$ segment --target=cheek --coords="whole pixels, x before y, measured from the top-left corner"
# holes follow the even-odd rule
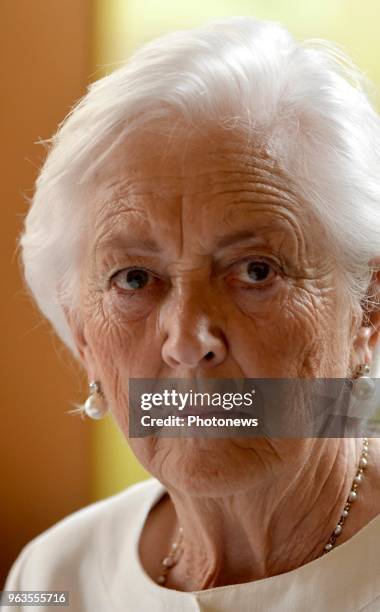
[[[106,399],[123,433],[128,436],[129,378],[155,378],[161,362],[160,346],[154,347],[155,329],[154,317],[131,320],[119,307],[115,307],[114,302],[110,305],[106,300],[96,303],[89,299],[85,308],[86,332],[87,340],[94,363],[95,369],[101,381]]]
[[[146,377],[150,373],[154,375],[149,367],[154,353],[155,324],[154,323],[156,316],[153,312],[152,301],[138,295],[131,299],[115,295],[108,294],[94,300],[89,299],[86,310],[88,324],[87,328],[93,351],[98,364],[107,377],[107,371],[118,371],[123,378],[134,377]]]
[[[231,349],[236,359],[244,368],[245,377],[295,377],[304,375],[310,368],[317,376],[322,367],[320,360],[325,352],[326,343],[331,344],[331,338],[336,326],[337,308],[333,291],[282,285],[278,291],[260,295],[251,294],[247,291],[241,291],[233,297],[243,316],[237,316],[231,324],[231,335],[233,342]],[[313,368],[308,361],[312,353],[314,355]]]
[[[317,290],[314,286],[313,289],[299,291],[291,300],[284,319],[284,324],[287,328],[289,340],[294,348],[299,354],[297,375],[305,377],[336,377],[345,376],[345,371],[341,369],[342,363],[341,357],[337,360],[336,356],[345,353],[348,336],[345,329],[345,318],[346,308],[342,307],[338,298],[336,290],[325,287]]]
[[[113,287],[109,292],[104,295],[103,302],[103,309],[106,316],[112,316],[118,318],[126,323],[133,323],[145,320],[149,317],[156,307],[157,303],[164,297],[166,290],[166,285],[158,279],[155,279],[142,289],[134,291],[128,291]]]

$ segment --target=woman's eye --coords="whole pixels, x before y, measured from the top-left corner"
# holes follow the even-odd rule
[[[276,274],[274,267],[266,261],[258,260],[250,260],[238,265],[237,274],[232,275],[234,278],[246,285],[260,285],[267,286]]]
[[[114,275],[112,279],[114,283],[121,289],[135,291],[144,288],[150,281],[150,273],[144,269],[138,268],[134,268],[130,269],[122,270]]]
[[[247,264],[247,273],[250,279],[256,281],[261,281],[266,280],[270,273],[271,267],[265,262],[256,262],[254,261]]]

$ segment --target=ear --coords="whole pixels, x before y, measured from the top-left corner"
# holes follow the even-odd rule
[[[355,362],[354,367],[362,363],[372,364],[374,352],[380,338],[380,258],[372,259],[370,264],[374,269],[369,287],[366,295],[361,304],[362,318],[360,326],[357,331],[353,344],[353,350],[355,354]]]
[[[65,304],[63,308],[66,319],[71,331],[78,353],[81,362],[87,373],[88,381],[96,380],[96,370],[94,357],[90,347],[87,342],[85,328],[79,313],[69,309]]]

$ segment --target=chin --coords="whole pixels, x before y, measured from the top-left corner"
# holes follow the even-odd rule
[[[137,457],[151,475],[155,477],[169,489],[174,489],[189,494],[199,496],[215,496],[235,493],[249,488],[263,478],[265,465],[260,458],[258,447],[261,443],[260,439],[237,438],[156,438],[153,443],[151,439],[149,452],[142,452],[142,440],[139,440],[138,450],[134,440],[133,449]]]

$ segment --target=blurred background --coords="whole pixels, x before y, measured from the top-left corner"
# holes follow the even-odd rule
[[[188,2],[173,0],[0,0],[0,51],[1,214],[0,222],[2,297],[1,303],[0,402],[1,409],[0,432],[0,591],[10,566],[26,542],[68,514],[92,502],[113,494],[148,476],[134,458],[109,416],[99,423],[66,414],[74,402],[83,402],[87,395],[87,381],[85,375],[43,320],[23,288],[18,260],[17,240],[39,168],[44,160],[45,148],[38,142],[51,137],[76,100],[84,94],[89,83],[111,72],[123,62],[136,47],[156,36],[175,29],[191,27],[213,18],[232,15],[248,15],[283,22],[297,38],[325,38],[339,42],[380,90],[380,41],[378,31],[380,19],[380,2],[376,0],[195,0]]]

